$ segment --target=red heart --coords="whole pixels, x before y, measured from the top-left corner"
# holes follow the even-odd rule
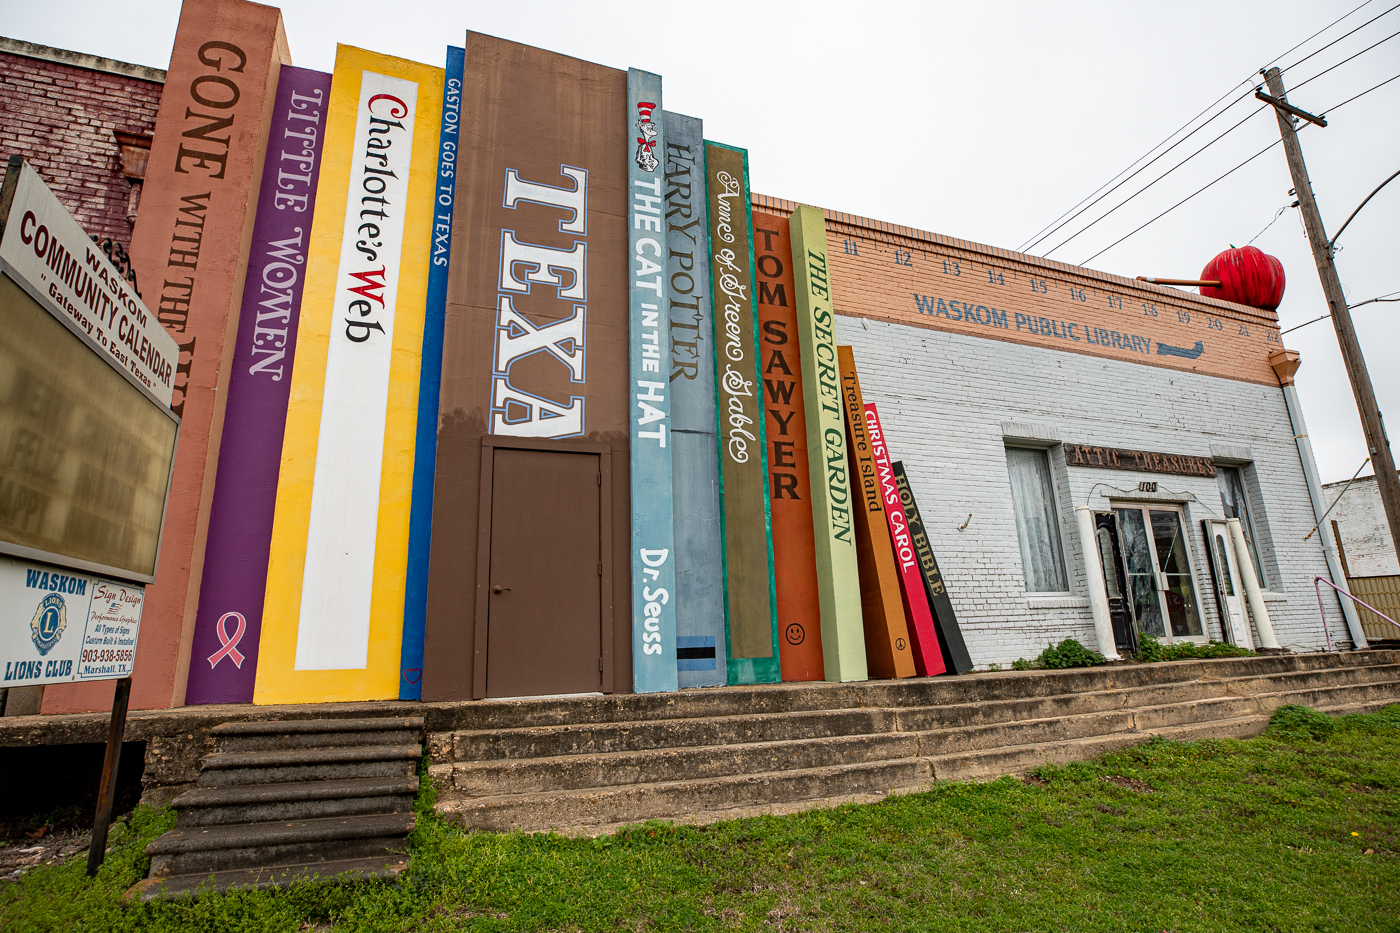
[[[404,680],[411,684],[417,684],[422,676],[422,670],[416,669],[404,669],[402,673]]]

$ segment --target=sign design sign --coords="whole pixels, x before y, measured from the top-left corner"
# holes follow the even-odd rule
[[[4,660],[0,688],[115,679],[131,676],[144,598],[143,587],[43,564],[7,559],[0,561],[0,660]]]
[[[1064,448],[1067,465],[1074,466],[1204,477],[1210,478],[1216,475],[1215,465],[1209,457],[1155,453],[1145,451],[1065,444]]]
[[[884,430],[875,405],[867,402],[864,407],[870,442],[897,570],[916,672],[920,675],[931,676],[945,673],[945,666],[917,559],[911,531],[896,484]]]
[[[820,621],[821,615],[814,532],[802,366],[799,350],[791,239],[786,219],[757,211],[753,213],[755,266],[760,333],[759,352],[768,444],[768,491],[772,513],[774,570],[782,676],[784,681],[822,680],[824,675]]]
[[[772,569],[771,520],[767,488],[766,433],[760,395],[761,385],[757,354],[757,316],[755,312],[751,223],[746,151],[707,141],[705,145],[711,285],[714,300],[720,484],[725,556],[729,683],[777,682],[780,678],[776,605]]]
[[[206,547],[206,558],[193,637],[186,703],[196,704],[252,701],[284,430],[294,362],[331,83],[331,75],[288,66],[282,69],[275,103],[239,323],[228,387],[224,429]]]
[[[665,181],[656,151],[665,152],[661,122],[661,77],[632,68],[628,73],[628,118],[637,132],[635,157],[629,166],[630,322],[630,371],[634,403],[629,423],[631,496],[633,688],[636,693],[677,690],[675,551],[672,506],[672,459],[669,372],[663,370],[663,351],[670,347],[663,185]]]
[[[437,178],[443,71],[341,45],[332,87],[311,249],[305,296],[279,480],[254,702],[391,698],[399,693],[408,532],[433,205]]]
[[[957,674],[969,672],[973,666],[937,563],[925,525],[902,462],[896,461],[892,465],[896,484],[907,521],[929,604],[934,616],[943,657]]]
[[[867,678],[867,659],[863,624],[853,505],[837,348],[834,335],[835,319],[823,212],[805,205],[799,206],[789,219],[802,389],[805,406],[809,476],[819,478],[810,484],[825,676],[828,681],[859,681]]]
[[[670,337],[669,366],[675,552],[678,685],[684,687],[725,685],[727,678],[723,560],[719,492],[714,333],[709,287],[703,132],[701,120],[666,111],[663,121],[667,243],[667,294]]]
[[[428,278],[418,404],[399,691],[399,699],[421,699],[423,658],[436,457],[444,323],[451,253],[458,156],[465,49],[449,45],[446,56],[445,80],[439,140],[438,175],[431,224],[432,250]]]
[[[889,536],[872,444],[865,416],[865,407],[851,346],[839,346],[838,353],[852,475],[857,480],[855,520],[863,615],[869,669],[872,676],[885,678],[914,676],[915,670],[893,550]]]

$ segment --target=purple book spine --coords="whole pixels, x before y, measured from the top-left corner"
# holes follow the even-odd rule
[[[231,372],[200,595],[190,658],[186,702],[190,704],[251,702],[253,695],[274,512],[299,315],[331,79],[331,75],[285,65],[281,70],[266,155]]]

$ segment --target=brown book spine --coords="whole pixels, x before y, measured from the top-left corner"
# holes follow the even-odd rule
[[[900,678],[916,674],[903,605],[898,572],[889,535],[875,460],[865,418],[865,407],[851,346],[837,346],[855,502],[854,507],[863,616],[870,676],[877,678]]]
[[[824,680],[821,624],[801,362],[799,347],[790,231],[786,218],[755,211],[753,215],[757,304],[760,330],[759,357],[768,443],[768,490],[771,508],[781,674],[783,681]]]

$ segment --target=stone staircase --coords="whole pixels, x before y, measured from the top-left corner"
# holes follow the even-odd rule
[[[406,867],[405,842],[415,823],[413,804],[418,788],[417,765],[422,753],[423,717],[228,722],[211,729],[218,751],[202,758],[196,786],[171,801],[177,813],[176,827],[149,844],[146,851],[152,858],[148,877],[130,890],[126,897],[146,899],[192,893],[206,884],[213,889],[283,886],[307,877],[393,878]]]
[[[455,708],[451,731],[432,731],[430,773],[439,790],[438,810],[470,828],[595,834],[649,818],[701,822],[763,812],[783,812],[851,800],[870,800],[897,789],[916,789],[941,779],[982,779],[1090,757],[1161,735],[1179,740],[1258,734],[1276,707],[1293,702],[1336,714],[1371,710],[1400,699],[1400,651],[1370,651],[1112,666],[1061,671],[1004,672],[850,684],[789,684],[688,690],[680,693],[476,702]]]

